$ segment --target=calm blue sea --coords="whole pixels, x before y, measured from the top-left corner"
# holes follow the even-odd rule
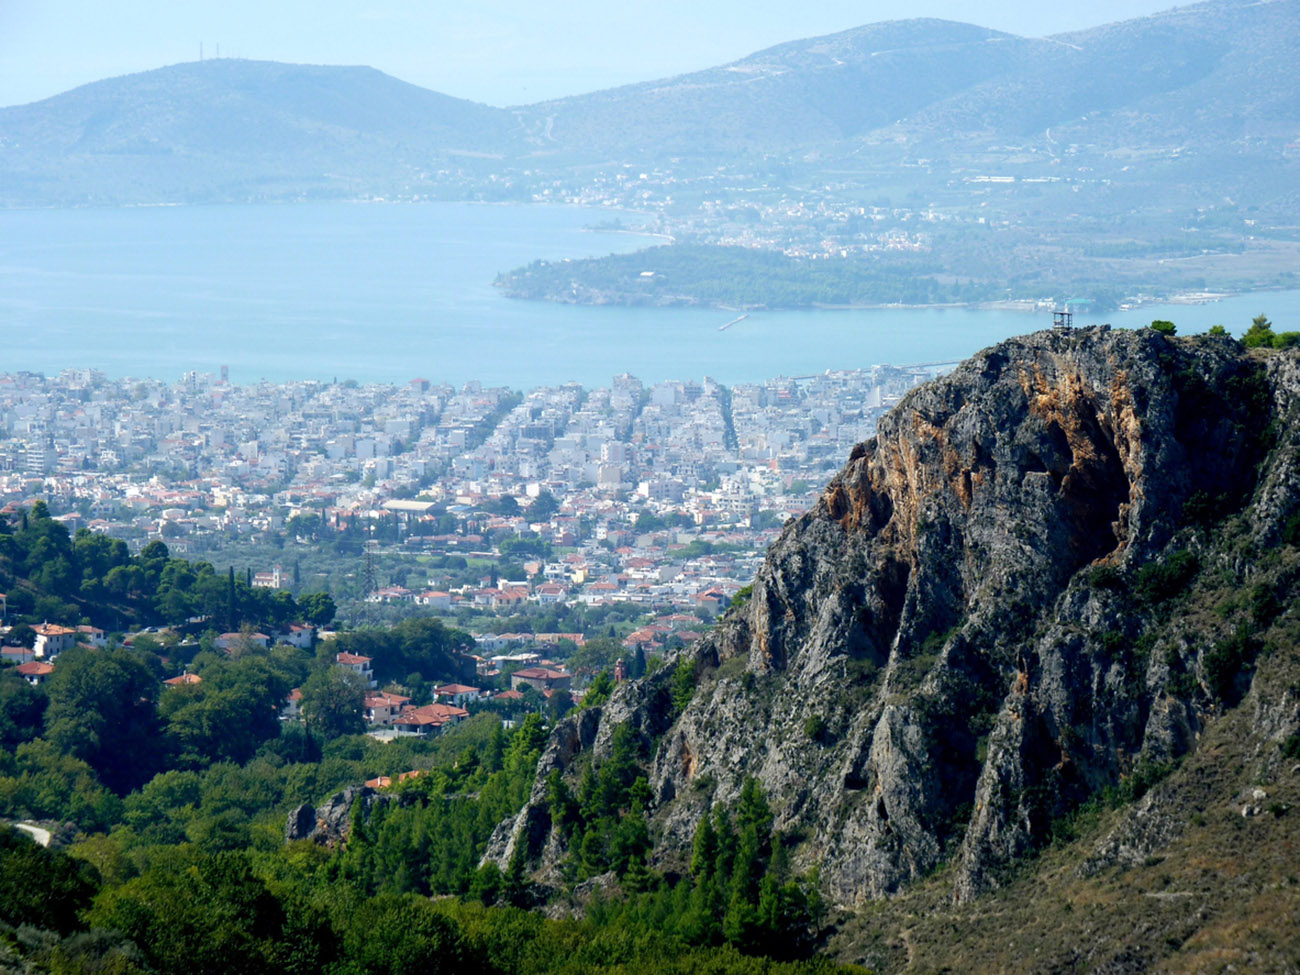
[[[596,386],[627,370],[646,380],[711,377],[730,383],[864,366],[962,358],[1000,339],[1050,325],[1048,316],[986,310],[890,310],[757,313],[723,333],[717,327],[734,316],[714,310],[591,308],[518,302],[502,298],[490,285],[496,273],[541,257],[553,260],[637,249],[649,240],[582,231],[608,213],[573,208],[439,204],[325,204],[0,211],[0,371],[32,370],[52,374],[69,367],[95,367],[113,376],[180,377],[186,370],[213,371],[227,364],[233,381],[324,379],[401,382],[417,376],[459,384],[471,379],[521,388],[574,380]],[[1222,322],[1237,334],[1262,310],[1282,329],[1300,329],[1300,291],[1241,296],[1210,305],[1157,307],[1106,316],[1113,324],[1134,326],[1167,317],[1189,332]]]

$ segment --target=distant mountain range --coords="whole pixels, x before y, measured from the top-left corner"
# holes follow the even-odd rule
[[[1186,142],[1216,154],[1276,161],[1300,135],[1300,0],[1218,0],[1139,19],[1045,39],[1027,39],[970,25],[934,20],[889,22],[781,45],[707,71],[511,109],[474,104],[409,85],[372,69],[221,60],[184,64],[97,82],[30,105],[0,109],[0,205],[40,205],[420,194],[449,197],[478,196],[482,183],[505,171],[621,161],[641,165],[681,157],[710,161],[762,155],[835,160],[888,149],[932,153],[1030,137],[1140,153],[1147,145]]]
[[[460,150],[479,155],[498,153],[514,145],[517,125],[507,112],[418,88],[366,67],[331,67],[234,60],[209,60],[96,82],[37,103],[0,110],[0,175],[4,202],[62,204],[221,199],[275,199],[302,196],[365,194]]]

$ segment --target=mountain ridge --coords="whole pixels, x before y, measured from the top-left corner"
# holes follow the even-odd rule
[[[711,69],[529,105],[495,108],[432,92],[369,69],[222,60],[182,64],[96,82],[37,102],[0,109],[0,171],[8,188],[0,203],[157,202],[162,200],[279,199],[318,195],[437,195],[458,198],[484,191],[483,182],[515,167],[567,168],[617,160],[644,165],[678,156],[699,161],[748,159],[756,153],[799,159],[807,153],[897,166],[899,150],[979,152],[990,138],[1035,138],[1048,155],[1074,143],[1161,145],[1196,134],[1208,152],[1268,156],[1294,139],[1297,127],[1296,0],[1265,4],[1212,0],[1160,14],[1048,38],[1025,38],[959,22],[921,19],[885,22],[781,44]]]
[[[776,830],[793,839],[793,867],[815,876],[852,928],[904,921],[873,904],[924,889],[964,911],[1005,888],[1088,812],[1113,801],[1123,810],[1073,865],[1076,880],[1143,865],[1188,832],[1157,800],[1162,780],[1192,789],[1177,767],[1197,768],[1201,741],[1223,741],[1216,729],[1230,719],[1264,795],[1289,783],[1283,755],[1300,730],[1297,595],[1300,590],[1300,355],[1247,352],[1228,337],[1165,338],[1153,330],[1125,332],[1096,328],[1038,333],[985,349],[947,377],[911,392],[852,453],[811,511],[791,522],[769,552],[752,588],[708,637],[648,678],[622,685],[608,703],[561,722],[540,761],[530,802],[495,832],[486,858],[502,867],[522,861],[552,897],[568,890],[566,836],[549,817],[557,780],[601,767],[630,730],[647,767],[655,868],[670,877],[686,871],[697,825],[710,809],[732,807],[752,779],[769,799]],[[1227,792],[1203,801],[1261,812],[1244,772]],[[1277,813],[1281,835],[1294,836],[1294,824]],[[1069,879],[1052,896],[1070,897]]]

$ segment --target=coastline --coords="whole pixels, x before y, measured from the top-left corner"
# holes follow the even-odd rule
[[[595,226],[585,226],[581,228],[582,232],[590,233],[640,237],[656,239],[671,243],[676,242],[676,237],[670,234],[651,231],[628,229],[610,228]]]
[[[1049,313],[1060,308],[1061,302],[1050,299],[1006,299],[990,301],[915,304],[897,303],[862,303],[840,304],[812,303],[808,305],[775,307],[759,304],[754,305],[715,303],[686,295],[658,296],[660,300],[650,300],[649,296],[637,296],[646,299],[637,301],[601,300],[586,300],[576,297],[530,297],[503,290],[503,297],[519,301],[587,307],[606,307],[707,308],[731,312],[760,313],[766,311],[919,311],[966,310],[1010,312],[1029,315]],[[1109,311],[1122,312],[1136,311],[1144,307],[1167,305],[1188,306],[1209,305],[1241,296],[1244,292],[1222,291],[1197,291],[1193,292],[1178,292],[1168,295],[1139,295],[1124,301]],[[1251,290],[1251,294],[1291,290],[1282,286]],[[599,231],[634,235],[661,237],[666,235],[628,231]]]

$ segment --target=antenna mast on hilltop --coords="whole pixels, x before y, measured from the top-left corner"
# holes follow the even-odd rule
[[[1057,329],[1070,329],[1072,326],[1072,312],[1067,309],[1053,312],[1053,327]]]

